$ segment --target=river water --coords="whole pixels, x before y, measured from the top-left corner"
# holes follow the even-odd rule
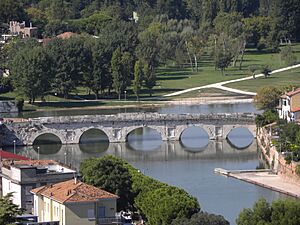
[[[255,201],[262,197],[270,201],[280,198],[286,198],[286,196],[270,190],[237,180],[219,175],[214,173],[214,168],[237,169],[256,169],[260,163],[256,140],[252,136],[248,130],[239,128],[232,131],[229,135],[229,139],[221,142],[207,140],[208,136],[201,128],[191,127],[183,133],[179,142],[163,142],[157,132],[148,128],[134,130],[128,137],[128,143],[116,144],[108,143],[106,138],[102,132],[97,130],[90,130],[82,136],[80,145],[64,145],[49,143],[45,144],[45,140],[56,140],[55,136],[45,136],[38,139],[33,147],[18,147],[16,151],[23,155],[33,158],[57,160],[79,168],[80,162],[85,159],[92,157],[98,157],[109,154],[125,159],[145,174],[161,181],[184,189],[199,200],[202,209],[211,213],[223,215],[231,224],[235,224],[235,220],[242,209],[251,207]],[[250,102],[241,104],[178,105],[155,108],[136,108],[126,109],[126,112],[136,112],[140,111],[147,112],[172,113],[208,113],[241,112],[258,112]],[[27,117],[90,114],[108,114],[125,112],[124,108],[111,110],[104,110],[40,112],[23,115]]]

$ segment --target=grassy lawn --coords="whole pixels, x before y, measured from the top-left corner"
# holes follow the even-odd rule
[[[254,49],[247,49],[241,71],[238,68],[239,62],[237,62],[237,67],[235,68],[231,67],[227,69],[224,77],[219,70],[215,70],[211,56],[206,55],[200,58],[199,67],[199,72],[193,72],[187,64],[185,67],[169,66],[161,67],[157,69],[157,84],[154,88],[152,98],[149,98],[149,94],[147,90],[142,90],[141,99],[150,103],[157,101],[161,97],[166,94],[182,90],[189,88],[201,86],[218,82],[240,78],[251,75],[248,69],[249,65],[256,65],[258,68],[268,64],[272,70],[285,67],[285,63],[280,58],[280,54],[276,53],[269,53],[259,52]],[[124,101],[125,97],[124,94],[121,96],[123,101],[118,101],[115,99],[107,99],[100,101],[82,101],[85,100],[94,100],[94,95],[88,93],[87,88],[79,87],[71,93],[68,99],[65,99],[52,93],[46,96],[45,97],[46,102],[38,102],[34,105],[25,104],[25,109],[32,110],[40,108],[44,109],[61,108],[86,107],[125,105],[133,104],[136,98],[131,88],[128,89],[126,97],[127,102]],[[249,81],[230,84],[227,86],[249,91],[254,91],[259,87],[270,84],[277,85],[283,85],[292,83],[300,85],[299,69],[274,75],[267,79],[258,79]],[[178,97],[201,97],[209,93],[213,94],[214,93],[221,95],[231,95],[228,93],[223,93],[214,89],[209,90],[204,90],[187,93]],[[11,100],[20,97],[13,93],[6,93],[4,94],[0,94],[0,100]],[[293,48],[297,56],[299,63],[300,61],[300,44],[295,44]],[[261,73],[259,69],[257,73]]]
[[[233,83],[226,85],[225,86],[242,90],[255,92],[260,88],[264,86],[268,86],[271,85],[276,86],[280,86],[291,85],[300,86],[300,70],[299,68],[288,71],[271,75],[270,77],[266,79],[261,77],[261,78],[254,79],[250,80]]]
[[[281,60],[279,53],[265,53],[259,52],[254,49],[248,49],[244,58],[242,69],[234,68],[231,67],[226,70],[226,76],[222,76],[219,70],[215,71],[212,59],[207,56],[203,57],[200,63],[200,68],[199,72],[192,72],[190,68],[181,69],[183,68],[174,67],[160,68],[157,73],[158,75],[158,84],[155,90],[162,90],[161,93],[162,94],[170,93],[176,91],[194,87],[201,86],[218,82],[235,79],[251,75],[248,69],[249,65],[254,65],[258,67],[258,68],[268,64],[272,70],[276,69],[286,67],[285,62]],[[300,44],[292,46],[297,56],[298,62],[300,62]],[[261,73],[259,68],[257,73]],[[239,63],[237,61],[237,66]]]

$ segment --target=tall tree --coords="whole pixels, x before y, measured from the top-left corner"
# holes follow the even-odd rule
[[[120,101],[121,97],[121,93],[123,93],[126,89],[129,84],[131,78],[132,72],[132,60],[131,56],[129,52],[126,52],[122,53],[120,47],[118,47],[114,52],[112,56],[111,63],[111,67],[113,83],[112,85],[118,95],[118,98]]]
[[[0,23],[9,23],[9,21],[14,20],[18,21],[22,21],[27,19],[27,16],[24,10],[22,3],[22,1],[18,0],[1,0],[0,3]]]
[[[35,99],[39,96],[43,97],[46,93],[46,92],[50,90],[51,76],[52,75],[51,70],[52,66],[51,59],[45,49],[38,46],[33,48],[26,48],[19,52],[14,58],[12,62],[11,68],[12,72],[14,86],[18,92],[25,96],[29,99],[29,103],[34,103]]]
[[[143,71],[142,64],[140,60],[137,60],[135,63],[134,70],[134,74],[133,89],[137,99],[137,101],[139,101],[139,97],[142,86],[143,76]]]
[[[152,90],[153,88],[156,84],[156,78],[155,71],[152,69],[151,68],[147,63],[144,63],[143,69],[144,81],[144,86],[148,89],[150,97],[151,95],[152,97]]]
[[[12,224],[15,222],[17,222],[17,216],[22,214],[25,211],[21,209],[16,205],[12,202],[11,197],[12,199],[12,194],[8,194],[8,195],[1,197],[0,198],[0,224],[6,225],[8,224]]]
[[[127,168],[124,166],[122,161],[118,159],[111,156],[104,156],[106,157],[88,159],[82,162],[80,166],[80,172],[82,175],[83,181],[87,183],[103,189],[107,191],[115,194],[119,196],[118,203],[118,210],[125,210],[133,204],[133,199],[131,193],[132,182],[132,178]]]

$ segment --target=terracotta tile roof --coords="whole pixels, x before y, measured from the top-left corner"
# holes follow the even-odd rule
[[[78,180],[76,184],[74,179],[71,180],[51,185],[41,187],[31,190],[31,192],[37,195],[41,195],[52,199],[60,203],[83,202],[94,202],[100,199],[117,199],[118,196],[105,191],[95,187],[91,185],[86,184]]]
[[[54,165],[58,165],[60,164],[56,161],[52,160],[19,160],[15,161],[9,160],[5,160],[3,163],[3,165],[7,165],[8,166],[13,165],[36,166],[41,166]]]
[[[295,112],[296,112],[300,111],[300,107],[296,107],[296,108],[290,111]]]
[[[281,98],[285,98],[288,97],[286,96],[291,97],[295,95],[300,93],[300,88],[296,88],[298,89],[288,92],[281,96]]]
[[[73,36],[77,36],[78,34],[71,32],[65,32],[61,34],[60,34],[55,37],[63,39],[68,39],[72,37]]]

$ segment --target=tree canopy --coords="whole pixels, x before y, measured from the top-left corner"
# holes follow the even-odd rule
[[[264,199],[260,199],[254,204],[253,208],[249,209],[245,209],[241,212],[236,220],[237,225],[256,225],[260,224],[269,225],[278,225],[283,224],[296,225],[300,223],[300,202],[296,200],[292,200],[288,199],[273,201],[271,205]]]

